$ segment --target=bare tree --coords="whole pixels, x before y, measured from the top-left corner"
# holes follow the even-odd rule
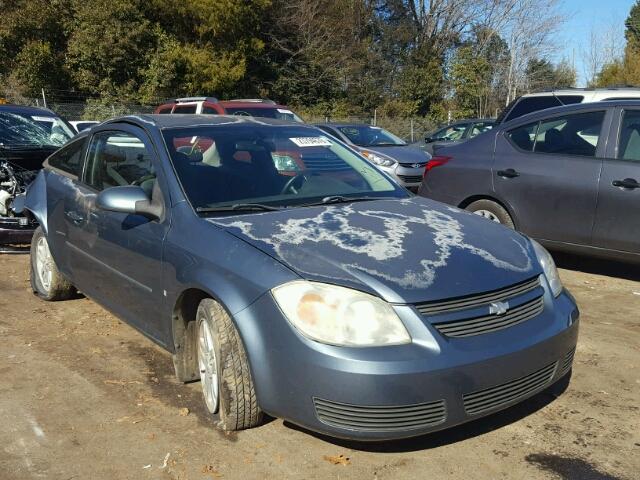
[[[593,84],[605,65],[610,64],[621,58],[624,51],[623,47],[624,43],[622,36],[622,30],[623,20],[611,18],[592,24],[589,34],[589,40],[586,46],[582,49],[581,53],[583,62],[583,74],[588,84]]]
[[[558,7],[558,0],[515,0],[507,1],[509,13],[506,17],[501,33],[507,42],[509,50],[509,56],[505,81],[506,91],[505,105],[512,101],[526,85],[526,73],[527,67],[532,59],[547,57],[552,51],[554,43],[552,37],[564,21]]]

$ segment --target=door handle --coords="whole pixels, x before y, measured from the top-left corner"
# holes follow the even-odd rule
[[[613,186],[622,188],[627,189],[633,189],[640,188],[640,183],[638,183],[636,179],[630,178],[626,178],[623,180],[614,180],[612,183]]]
[[[520,174],[515,170],[511,168],[504,170],[499,170],[497,173],[498,176],[504,178],[514,178],[519,177]]]

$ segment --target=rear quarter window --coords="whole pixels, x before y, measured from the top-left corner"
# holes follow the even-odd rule
[[[562,105],[556,97],[552,96],[541,96],[537,97],[527,97],[521,98],[519,102],[515,105],[504,121],[508,121],[525,115],[530,113],[549,108],[557,107]]]

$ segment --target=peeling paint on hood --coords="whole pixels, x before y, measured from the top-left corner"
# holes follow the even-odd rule
[[[467,295],[500,288],[532,277],[541,271],[528,241],[523,235],[466,212],[418,197],[401,200],[393,199],[314,207],[295,208],[279,211],[209,219],[214,223],[280,261],[305,279],[337,284],[370,292],[396,303],[412,303]]]

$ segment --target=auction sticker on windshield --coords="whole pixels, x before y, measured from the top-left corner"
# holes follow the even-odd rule
[[[289,139],[299,147],[311,147],[324,146],[331,147],[332,143],[328,139],[324,137],[298,137],[294,138]]]

